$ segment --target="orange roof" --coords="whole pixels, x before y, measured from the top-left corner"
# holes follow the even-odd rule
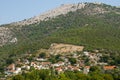
[[[50,62],[42,62],[42,65],[50,65],[52,63]]]
[[[90,69],[90,66],[86,66],[84,67]]]
[[[116,68],[116,66],[104,66],[103,69],[106,70],[111,70]]]
[[[78,70],[79,68],[78,67],[74,67],[74,70]]]
[[[60,67],[54,69],[58,71],[61,70],[63,69]]]
[[[10,65],[6,68],[10,69],[14,67],[15,65],[16,64],[12,64]]]

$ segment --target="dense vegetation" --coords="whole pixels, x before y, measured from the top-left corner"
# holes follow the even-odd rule
[[[19,56],[22,54],[29,53],[33,53],[37,50],[41,48],[49,48],[50,44],[53,43],[66,43],[78,45],[84,45],[86,49],[86,50],[99,49],[105,49],[111,51],[117,51],[118,54],[120,51],[120,14],[115,13],[118,12],[120,13],[120,9],[119,8],[111,7],[113,6],[103,5],[89,4],[86,8],[78,10],[75,12],[70,12],[66,15],[61,15],[53,19],[51,19],[47,21],[41,21],[40,23],[29,25],[24,26],[20,28],[19,29],[16,25],[13,29],[10,29],[16,34],[13,36],[17,36],[18,40],[18,43],[16,44],[12,44],[6,45],[0,48],[0,61],[2,65],[0,65],[0,71],[3,71],[3,66],[6,66],[6,64],[11,64],[17,57],[21,57],[25,55]],[[92,9],[96,7],[101,7],[109,11],[108,13],[104,13],[104,14],[99,13],[92,15]],[[7,27],[12,27],[14,26],[7,25]],[[91,12],[87,12],[87,10],[91,10]],[[9,57],[9,61],[8,59]]]
[[[94,67],[91,67],[89,74],[86,74],[88,75],[81,73],[83,72],[75,71],[66,71],[63,73],[58,74],[57,72],[50,70],[32,70],[32,71],[28,73],[24,73],[20,75],[17,75],[9,79],[10,80],[118,80],[120,79],[119,75],[120,75],[118,71],[117,73],[117,70],[106,72],[104,72],[100,71],[100,68],[96,66],[92,66]],[[112,76],[111,74],[112,71]]]

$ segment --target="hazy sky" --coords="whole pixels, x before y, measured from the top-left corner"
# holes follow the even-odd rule
[[[115,6],[120,6],[120,0],[0,0],[0,24],[4,24],[12,22],[14,22],[29,18],[40,14],[41,13],[45,12],[46,11],[54,8],[61,5],[62,4],[71,3],[86,2],[100,2]]]

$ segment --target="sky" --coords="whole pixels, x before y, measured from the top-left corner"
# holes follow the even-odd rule
[[[13,22],[19,21],[33,17],[38,15],[42,13],[55,8],[56,7],[60,6],[62,4],[76,3],[87,2],[100,2],[114,6],[120,6],[120,0],[0,0],[0,25],[3,24],[5,24]]]

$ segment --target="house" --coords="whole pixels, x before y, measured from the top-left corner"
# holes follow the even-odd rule
[[[97,53],[97,57],[102,57],[102,53]]]
[[[51,63],[52,62],[42,62],[41,65],[41,69],[50,69]]]
[[[115,66],[104,66],[103,69],[106,70],[113,70],[117,67]]]
[[[38,58],[35,60],[40,61],[47,61],[47,59],[42,58]]]
[[[74,66],[73,69],[75,71],[81,71],[79,68]]]
[[[53,67],[56,67],[63,66],[65,63],[61,61],[60,61],[57,63],[53,64]]]
[[[63,70],[61,67],[58,67],[54,69],[59,73],[57,74],[59,74],[64,71]]]
[[[31,62],[30,66],[36,67],[37,66],[35,62]]]
[[[91,59],[95,59],[96,55],[96,53],[90,53],[89,58]]]
[[[11,64],[7,67],[7,71],[11,71],[15,70],[15,64],[13,64],[15,63]]]
[[[96,60],[92,59],[88,62],[90,62],[90,66],[94,66],[98,64]]]
[[[14,73],[15,74],[19,74],[21,72],[21,68],[18,67],[18,69],[17,67]]]
[[[85,51],[83,52],[85,56],[89,56],[89,52]]]
[[[73,53],[73,58],[78,58],[78,55],[75,53]]]
[[[64,58],[64,60],[63,58],[64,62],[69,62],[68,58]]]
[[[100,51],[96,49],[96,50],[93,51],[96,53],[98,53]]]
[[[68,70],[73,71],[74,70],[73,66],[69,65],[68,66]]]
[[[90,70],[90,66],[85,66],[83,72],[84,74],[88,74]]]
[[[10,64],[6,69],[5,74],[10,75],[14,74],[15,70],[15,64]]]
[[[51,62],[43,62],[41,63],[43,66],[48,65],[48,66],[51,65]]]
[[[30,70],[30,66],[28,65],[24,65],[20,67],[23,69]]]
[[[25,64],[29,64],[30,63],[26,58],[24,61]]]
[[[13,64],[9,65],[6,69],[5,74],[9,75],[16,74],[20,73],[21,72],[21,68],[18,67],[17,69],[15,66],[15,64]]]
[[[104,66],[109,64],[104,62],[99,62],[98,65],[104,65]]]
[[[84,60],[80,60],[78,64],[80,65],[78,66],[82,66],[81,67],[85,65],[85,61]]]
[[[30,70],[30,66],[26,65],[26,69],[29,70]]]
[[[60,61],[57,63],[59,66],[63,66],[65,63],[61,61]]]

